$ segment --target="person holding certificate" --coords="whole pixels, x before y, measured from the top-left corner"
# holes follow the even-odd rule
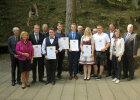
[[[31,65],[33,62],[33,60],[34,52],[32,44],[30,41],[28,41],[29,36],[27,32],[23,31],[20,36],[20,38],[21,40],[17,43],[16,48],[16,52],[18,55],[18,57],[20,69],[22,81],[22,89],[25,89],[26,85],[28,87],[30,87],[29,82],[29,72],[31,69]]]
[[[68,55],[69,69],[69,73],[70,75],[69,80],[72,80],[73,78],[73,70],[71,69],[74,69],[74,78],[77,79],[78,79],[77,73],[78,61],[78,55],[80,48],[81,34],[77,32],[76,31],[76,25],[74,22],[71,26],[71,32],[68,33],[67,36],[69,38],[70,44],[70,49],[68,51]],[[72,68],[73,67],[75,68]]]
[[[49,37],[47,37],[43,40],[42,49],[43,54],[45,57],[45,61],[47,72],[47,79],[46,84],[52,83],[52,85],[55,85],[55,75],[57,62],[56,57],[56,53],[57,55],[59,47],[58,44],[58,39],[59,38],[55,37],[55,33],[53,28],[52,28],[50,29],[49,30]]]
[[[64,49],[62,50],[63,49],[59,50],[58,54],[57,58],[58,56],[58,62],[57,66],[58,64],[57,69],[57,76],[60,80],[62,77],[61,75],[62,71],[62,67],[65,54],[65,50]],[[58,23],[57,28],[57,30],[55,32],[55,37],[57,37],[59,39],[66,36],[65,35],[62,31],[63,27],[64,26],[60,23]],[[60,47],[60,46],[59,45],[59,47]]]
[[[32,83],[35,83],[36,82],[37,74],[36,76],[37,72],[37,64],[38,66],[38,72],[39,80],[40,82],[44,82],[43,79],[43,73],[44,61],[44,57],[43,59],[42,54],[38,54],[42,56],[35,56],[33,60],[33,70],[32,68],[33,75],[33,79]],[[29,39],[35,47],[36,47],[40,49],[42,48],[39,48],[40,47],[41,47],[44,37],[42,34],[41,32],[40,34],[40,26],[38,25],[34,25],[34,32],[29,35]],[[38,53],[40,52],[36,52],[34,53]],[[37,48],[33,48],[35,49]],[[38,50],[34,50],[36,51]]]
[[[90,80],[91,66],[92,65],[94,64],[94,43],[92,35],[91,30],[88,26],[85,30],[84,34],[81,39],[81,46],[80,44],[81,50],[80,60],[79,63],[85,66],[83,66],[84,72],[84,80]]]
[[[106,59],[106,51],[107,49],[110,45],[110,41],[109,36],[105,33],[103,33],[103,27],[100,25],[98,25],[97,28],[97,33],[93,35],[93,36],[95,47],[96,53],[95,51],[96,65],[94,65],[94,72],[96,79],[96,80],[100,80],[102,77],[102,75],[104,68],[106,61],[105,63]],[[97,75],[98,73],[97,74],[98,69],[97,65],[99,65],[100,63],[100,68],[99,75]]]

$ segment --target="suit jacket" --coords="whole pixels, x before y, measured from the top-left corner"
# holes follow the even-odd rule
[[[49,36],[49,32],[44,33],[46,32],[41,32],[44,38],[48,37]]]
[[[35,37],[34,32],[30,34],[29,37],[29,41],[33,42],[32,43],[32,45],[37,45],[41,44],[41,46],[44,38],[44,37],[41,32],[40,34],[39,32],[39,42],[37,44]]]
[[[77,32],[76,33],[75,39],[79,40],[78,41],[79,50],[80,50],[80,46],[81,38],[81,34]],[[71,32],[67,34],[67,37],[69,38],[69,42],[71,40],[73,40],[72,37],[72,32]]]
[[[136,33],[132,32],[131,35],[125,43],[125,53],[124,54],[133,56],[136,55],[137,55],[138,45],[138,35]],[[125,33],[123,37],[124,39],[124,41],[127,35],[127,33]]]
[[[19,40],[20,42],[20,38],[18,36],[18,40],[17,42],[14,34],[12,37],[11,35],[8,39],[8,48],[9,52],[11,55],[15,55],[16,53],[15,49],[16,51],[16,45]]]

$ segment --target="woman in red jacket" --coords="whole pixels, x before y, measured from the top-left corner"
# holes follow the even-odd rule
[[[29,81],[29,72],[31,69],[31,65],[33,62],[34,51],[33,48],[32,43],[28,40],[29,36],[27,32],[23,31],[20,36],[21,41],[18,42],[16,46],[16,52],[18,55],[19,64],[21,73],[22,83],[22,88],[23,90],[26,86],[29,87],[30,87],[29,83],[28,79]]]

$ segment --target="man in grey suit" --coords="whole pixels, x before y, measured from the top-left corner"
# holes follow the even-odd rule
[[[135,59],[137,55],[138,45],[138,36],[137,34],[133,32],[133,25],[131,24],[130,23],[127,27],[127,31],[129,31],[124,34],[125,46],[125,50],[123,60],[123,68],[124,76],[122,77],[123,79],[127,78],[128,81],[132,80],[134,77],[134,69],[135,71],[134,62],[134,57]],[[128,74],[129,71],[129,76]]]
[[[15,71],[16,73],[16,66],[17,68],[17,82],[20,86],[21,84],[21,75],[19,67],[18,61],[17,57],[18,59],[18,55],[17,55],[15,50],[16,48],[16,43],[20,40],[19,35],[19,28],[18,27],[14,27],[13,30],[14,35],[10,36],[8,39],[8,49],[10,54],[11,64],[11,68],[12,82],[12,86],[15,86],[16,82],[15,75],[16,75]]]

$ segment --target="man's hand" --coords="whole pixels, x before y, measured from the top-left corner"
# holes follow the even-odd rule
[[[119,63],[121,61],[121,57],[119,57],[118,59]]]
[[[46,54],[45,59],[48,60],[48,56]]]
[[[101,49],[102,52],[105,52],[106,50],[106,48]]]
[[[55,50],[56,55],[58,52],[58,50]]]
[[[71,48],[70,50],[69,48],[69,52],[72,52]]]

